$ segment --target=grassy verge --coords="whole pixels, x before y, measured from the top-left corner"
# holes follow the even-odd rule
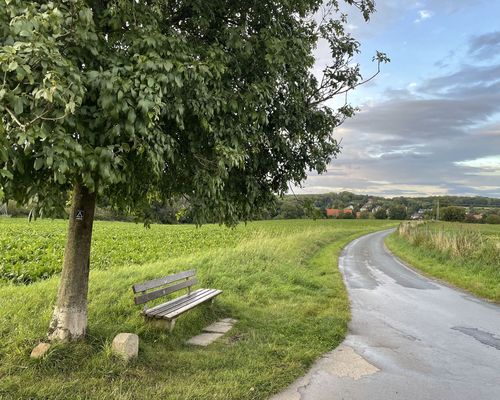
[[[337,265],[337,256],[344,245],[362,234],[389,227],[391,223],[379,221],[283,221],[255,223],[239,227],[238,240],[226,242],[174,257],[160,257],[161,261],[134,265],[114,265],[106,269],[92,269],[90,279],[88,339],[83,343],[55,346],[46,358],[36,361],[29,359],[29,352],[44,335],[54,302],[58,281],[57,276],[27,285],[0,284],[0,399],[137,399],[142,398],[191,399],[263,399],[285,387],[306,371],[315,359],[341,342],[346,332],[349,315],[348,299]],[[199,307],[180,318],[172,335],[145,323],[132,300],[131,284],[189,268],[196,268],[203,287],[213,287],[225,290],[213,307]],[[233,330],[221,340],[205,349],[186,345],[185,340],[201,331],[202,327],[221,317],[232,317],[239,320]],[[111,354],[110,343],[117,332],[136,332],[140,338],[140,358],[126,366]],[[172,236],[184,227],[163,227]],[[195,248],[197,239],[186,239],[195,241],[186,245]]]
[[[396,232],[387,237],[386,245],[396,256],[425,273],[491,301],[500,302],[500,227],[496,226],[449,223],[432,223],[416,225],[410,225],[406,223],[400,226]]]

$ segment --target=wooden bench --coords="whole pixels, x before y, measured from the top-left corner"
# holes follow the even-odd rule
[[[134,301],[136,305],[143,304],[183,289],[187,289],[187,294],[150,308],[144,307],[142,313],[147,319],[159,321],[163,322],[171,332],[174,327],[176,318],[185,312],[207,301],[213,301],[215,297],[222,293],[222,290],[212,289],[198,289],[192,292],[191,287],[198,283],[195,270],[190,270],[133,285],[132,288],[135,295]],[[180,281],[179,283],[173,283]]]

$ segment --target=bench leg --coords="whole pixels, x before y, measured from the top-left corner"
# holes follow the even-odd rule
[[[169,332],[172,332],[174,328],[176,320],[175,319],[171,320],[161,319],[153,319],[152,323],[153,322],[154,323],[156,327],[169,330]]]
[[[172,330],[173,331],[176,321],[177,320],[173,319],[171,320],[166,320],[166,322],[165,324],[171,334]]]

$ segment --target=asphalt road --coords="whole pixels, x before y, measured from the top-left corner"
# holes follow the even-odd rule
[[[426,278],[403,265],[388,252],[384,245],[384,237],[390,232],[386,231],[368,235],[356,240],[346,247],[340,259],[339,265],[344,276],[351,301],[352,319],[349,327],[350,332],[343,344],[317,361],[308,374],[273,399],[302,400],[344,399],[349,400],[388,400],[395,399],[414,400],[500,400],[500,307],[486,302]]]

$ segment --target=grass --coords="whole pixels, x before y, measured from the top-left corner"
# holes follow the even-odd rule
[[[58,278],[54,276],[28,285],[0,284],[0,399],[125,399],[154,398],[177,399],[264,399],[282,389],[303,373],[322,354],[338,345],[344,338],[349,318],[349,304],[342,278],[337,267],[337,258],[342,246],[362,234],[393,226],[389,221],[312,220],[258,222],[240,226],[233,230],[215,226],[196,228],[188,226],[156,226],[147,232],[140,225],[107,223],[97,224],[94,246],[99,246],[99,230],[114,229],[119,252],[105,268],[92,268],[90,279],[88,336],[85,342],[54,346],[43,360],[30,360],[29,352],[44,336],[55,300]],[[180,318],[172,335],[145,323],[139,314],[139,307],[133,305],[131,285],[138,282],[195,267],[203,287],[215,287],[224,291],[212,307],[198,307]],[[206,348],[197,348],[185,344],[186,339],[199,333],[204,326],[223,316],[240,320],[222,340]],[[111,339],[119,332],[134,332],[140,336],[140,357],[127,365],[113,356],[110,350]],[[61,222],[39,221],[30,228],[32,241],[36,242],[48,232],[55,232],[54,244],[59,240],[58,233],[65,225]],[[187,250],[171,253],[163,240],[179,241]],[[9,220],[7,226],[22,233],[28,225]],[[139,242],[150,251],[140,255],[135,254]],[[129,259],[139,259],[140,264],[130,264]],[[93,261],[101,254],[95,249]],[[109,253],[117,252],[110,244]],[[10,237],[13,246],[17,237]]]
[[[427,274],[440,279],[474,294],[495,302],[500,302],[500,226],[494,225],[447,223],[443,222],[431,223],[422,224],[408,223],[401,224],[396,232],[386,239],[386,243],[389,249],[400,258]]]

